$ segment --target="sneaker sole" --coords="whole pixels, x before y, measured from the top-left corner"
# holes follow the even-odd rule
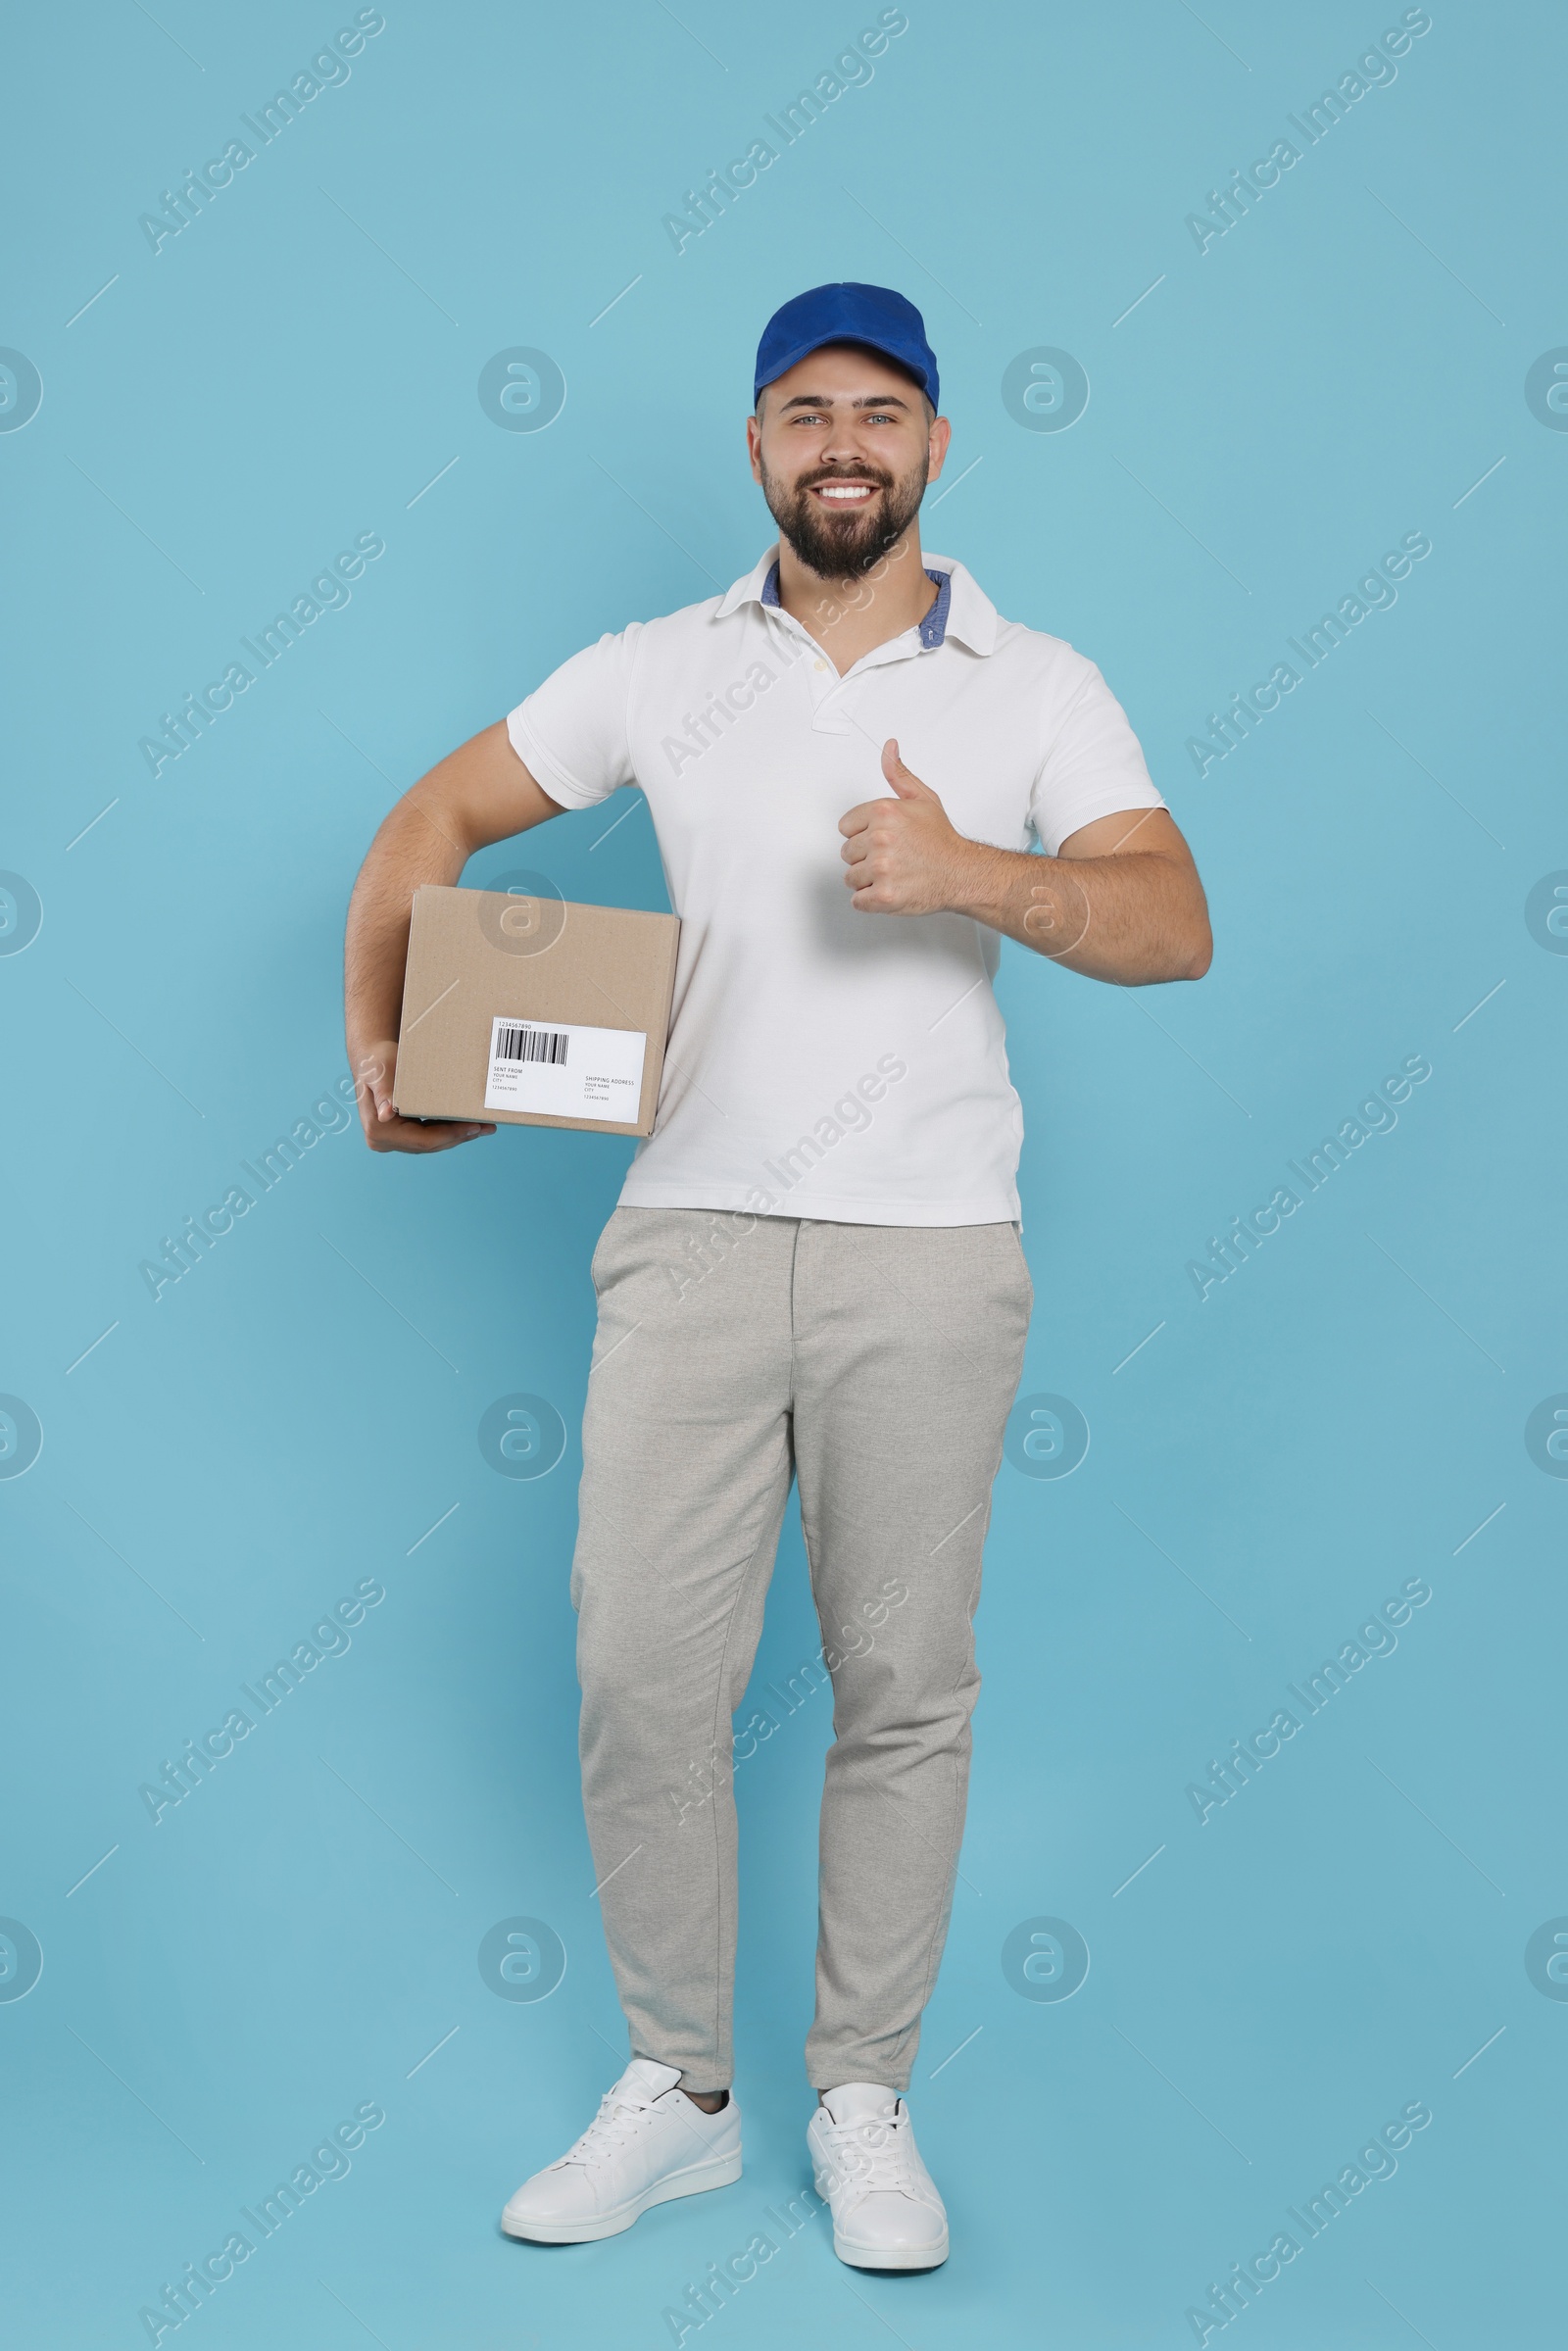
[[[843,2238],[835,2231],[832,2243],[836,2256],[847,2265],[863,2269],[913,2272],[933,2269],[945,2263],[949,2255],[949,2237],[945,2230],[939,2246],[934,2248],[905,2247],[875,2248],[858,2244]]]
[[[626,2204],[582,2223],[516,2223],[503,2215],[502,2231],[516,2239],[549,2243],[576,2243],[600,2240],[628,2229],[645,2211],[663,2202],[722,2187],[739,2180],[742,2175],[741,2150],[670,2176],[655,2183]]]

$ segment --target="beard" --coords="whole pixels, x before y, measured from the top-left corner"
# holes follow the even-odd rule
[[[783,537],[806,567],[828,580],[853,581],[861,578],[905,533],[919,510],[929,475],[929,455],[923,454],[917,465],[902,477],[864,464],[846,468],[823,466],[788,485],[761,464],[761,484],[767,506]],[[874,484],[882,495],[863,507],[838,512],[810,496],[813,486],[828,481],[864,481]]]

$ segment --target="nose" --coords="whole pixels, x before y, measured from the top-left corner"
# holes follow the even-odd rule
[[[873,470],[858,440],[858,426],[852,415],[834,415],[824,448],[820,454],[822,463],[847,470],[854,469],[869,475]]]

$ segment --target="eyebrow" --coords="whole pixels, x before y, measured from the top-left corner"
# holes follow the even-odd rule
[[[908,408],[909,404],[897,395],[884,394],[854,399],[847,404],[854,409]],[[781,413],[798,408],[814,409],[834,406],[834,396],[797,396],[782,404]]]

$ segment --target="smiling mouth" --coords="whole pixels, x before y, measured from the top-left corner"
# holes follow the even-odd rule
[[[880,485],[863,481],[830,482],[812,485],[810,495],[835,508],[851,508],[864,505],[875,495]]]

